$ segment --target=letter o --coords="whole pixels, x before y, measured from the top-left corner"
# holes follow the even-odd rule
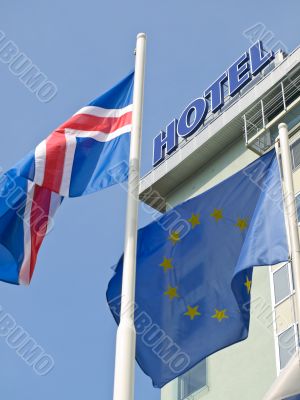
[[[46,354],[44,354],[35,364],[33,368],[37,375],[43,376],[49,373],[53,368],[55,364],[53,359],[50,355]]]
[[[190,363],[190,359],[188,355],[186,353],[180,352],[173,357],[173,358],[169,364],[169,366],[172,372],[179,373],[183,373],[183,371],[187,368]]]
[[[179,136],[185,138],[195,133],[203,122],[207,114],[208,109],[208,105],[207,101],[203,98],[197,98],[188,105],[181,115],[179,121],[178,120],[177,132]],[[194,115],[193,121],[191,121],[193,113]]]
[[[58,90],[57,86],[52,82],[51,81],[47,81],[39,88],[36,94],[37,97],[40,102],[46,103],[53,99],[56,94],[57,94]]]

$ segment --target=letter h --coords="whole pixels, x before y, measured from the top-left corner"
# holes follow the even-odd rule
[[[178,146],[177,123],[177,119],[175,119],[171,122],[170,122],[166,128],[166,132],[162,131],[154,138],[153,145],[153,166],[157,165],[165,158],[165,154],[171,154]]]

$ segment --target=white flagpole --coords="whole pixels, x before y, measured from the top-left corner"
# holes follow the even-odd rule
[[[295,202],[295,194],[293,181],[292,166],[287,124],[282,123],[278,125],[279,133],[279,144],[281,152],[283,181],[284,187],[284,198],[289,231],[290,251],[291,251],[294,282],[295,294],[295,315],[300,325],[300,251],[299,236],[296,205]]]
[[[114,392],[113,400],[133,400],[134,396],[134,381],[135,361],[136,333],[134,323],[135,288],[136,268],[136,255],[138,218],[140,166],[141,135],[142,129],[142,120],[144,89],[145,58],[146,44],[146,36],[144,32],[137,35],[134,85],[133,98],[133,110],[129,165],[128,192],[124,255],[120,323],[117,331],[115,365]]]

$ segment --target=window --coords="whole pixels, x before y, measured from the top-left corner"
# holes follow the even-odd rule
[[[288,329],[278,336],[279,355],[280,363],[280,369],[284,368],[292,356],[295,352],[296,348],[296,327],[293,325]]]
[[[178,381],[178,400],[184,400],[190,395],[201,389],[206,386],[206,360],[204,360],[181,376]]]
[[[273,278],[274,284],[274,288],[275,304],[277,304],[291,293],[289,275],[289,266],[290,265],[286,264],[274,273]]]
[[[296,196],[296,205],[297,213],[298,223],[300,223],[300,194],[299,192]]]
[[[293,143],[291,145],[292,164],[293,169],[296,169],[300,164],[300,138]]]
[[[292,267],[290,263],[279,266],[272,267],[273,295],[274,321],[275,337],[278,372],[286,366],[292,356],[295,352],[297,341],[297,325],[295,319],[293,302],[294,298],[294,293],[292,271]]]

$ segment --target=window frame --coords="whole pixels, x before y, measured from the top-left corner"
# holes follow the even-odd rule
[[[295,292],[293,280],[293,275],[291,262],[287,262],[279,267],[275,270],[273,271],[271,270],[272,275],[273,293],[273,299],[272,303],[274,311],[275,311],[276,306],[277,307],[290,298],[294,296]],[[288,267],[288,276],[290,292],[289,294],[277,302],[276,303],[275,289],[275,285],[274,276],[278,271],[286,266],[287,265]]]
[[[206,357],[204,360],[200,361],[200,363],[204,361],[205,361],[205,383],[202,387],[191,393],[190,393],[185,397],[181,397],[182,378],[185,374],[185,373],[182,375],[178,377],[177,390],[177,400],[186,400],[190,398],[190,396],[195,396],[208,389],[208,360]],[[191,368],[192,369],[186,372],[188,372],[190,371],[198,365],[197,363],[195,366]]]
[[[295,349],[297,348],[297,344],[298,340],[297,341],[298,331],[298,324],[295,322],[293,323],[287,327],[288,328],[276,334],[276,344],[278,352],[278,366],[279,372],[282,371],[282,370],[285,366],[281,368],[280,352],[279,337],[281,335],[286,332],[290,329],[293,328],[294,334]],[[291,356],[292,357],[293,353]]]
[[[298,333],[298,322],[295,320],[285,329],[277,331],[276,322],[276,308],[287,300],[292,298],[295,294],[295,290],[293,280],[293,276],[292,265],[290,261],[283,264],[276,269],[272,270],[272,266],[269,267],[270,280],[271,294],[272,310],[273,328],[275,348],[275,353],[277,376],[282,370],[281,366],[280,351],[279,340],[279,336],[286,332],[292,327],[294,328],[295,348],[296,348],[299,342]],[[288,272],[289,280],[290,294],[285,297],[276,303],[275,299],[275,295],[274,274],[282,268],[286,266],[288,264]]]
[[[296,193],[295,196],[295,202],[296,204],[296,199],[299,195],[300,197],[300,191]],[[299,220],[298,215],[297,213],[297,218],[298,226],[300,226],[300,218]],[[299,166],[300,168],[300,165]]]
[[[300,162],[296,167],[295,165],[295,161],[293,149],[293,145],[295,145],[298,141],[300,145],[300,138],[298,134],[297,133],[296,137],[291,140],[290,144],[290,148],[292,163],[292,171],[294,172],[298,169],[300,168]]]

